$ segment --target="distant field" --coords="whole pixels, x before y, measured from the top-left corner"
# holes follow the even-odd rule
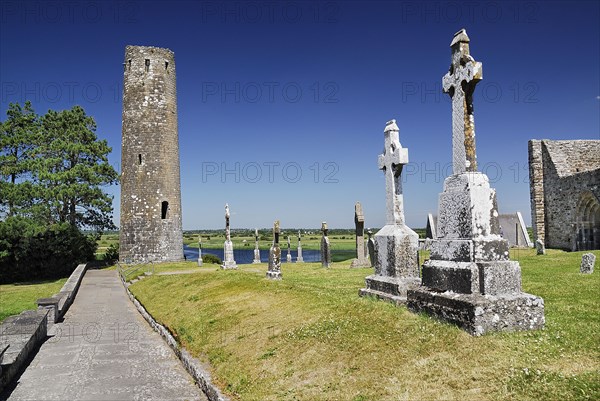
[[[377,300],[361,298],[357,295],[371,269],[349,269],[349,262],[334,263],[331,269],[321,268],[320,264],[282,264],[283,280],[276,282],[265,279],[266,265],[242,265],[238,271],[224,271],[213,265],[199,268],[192,263],[156,265],[162,270],[193,269],[197,274],[161,276],[154,275],[129,287],[146,308],[173,333],[180,342],[202,361],[210,363],[213,378],[223,391],[235,400],[359,400],[440,399],[497,400],[501,399],[600,400],[600,303],[600,271],[588,276],[579,274],[581,254],[549,250],[546,256],[537,256],[533,250],[521,249],[511,251],[512,258],[521,262],[524,291],[544,297],[546,309],[546,328],[540,331],[494,334],[474,338],[455,327]]]

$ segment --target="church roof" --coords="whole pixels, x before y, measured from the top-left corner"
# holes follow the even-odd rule
[[[600,140],[543,140],[542,142],[552,162],[556,169],[558,175],[562,177],[592,171],[600,170]]]

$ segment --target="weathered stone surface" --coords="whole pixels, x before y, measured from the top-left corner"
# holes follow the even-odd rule
[[[476,61],[470,56],[469,39],[464,29],[456,33],[451,43],[452,53],[452,61],[449,72],[443,78],[442,83],[444,92],[450,94],[452,101],[452,139],[453,171],[455,175],[469,171],[473,172],[477,170],[475,143],[475,132],[472,100],[475,86],[482,78],[482,64]]]
[[[384,132],[384,153],[379,156],[379,169],[383,170],[386,181],[386,225],[375,234],[373,245],[373,255],[371,261],[374,260],[375,274],[366,278],[366,288],[360,290],[358,295],[363,296],[371,295],[398,304],[406,302],[406,291],[408,286],[419,282],[418,251],[418,235],[404,223],[404,215],[401,173],[403,165],[408,163],[408,149],[402,147],[399,140],[399,130],[395,120],[391,120],[386,125]]]
[[[350,267],[354,268],[357,267],[370,267],[370,263],[367,259],[364,237],[364,216],[360,202],[356,202],[355,207],[355,226],[356,248],[356,257],[351,263]]]
[[[123,98],[123,110],[121,180],[120,260],[124,264],[152,261],[168,261],[183,260],[182,223],[176,89],[176,72],[173,51],[164,48],[137,46],[127,46],[125,52]]]
[[[328,234],[327,222],[322,222],[322,236],[320,250],[321,259],[322,267],[326,267],[326,268],[330,267],[331,263],[331,249]]]
[[[437,239],[431,241],[431,258],[422,265],[422,285],[407,292],[407,307],[414,312],[427,312],[435,317],[458,325],[473,335],[480,335],[490,331],[534,329],[544,327],[544,306],[541,298],[521,292],[521,270],[518,262],[509,260],[508,241],[500,236],[495,190],[490,188],[487,176],[476,171],[473,163],[475,159],[473,138],[475,134],[472,118],[472,104],[467,100],[454,101],[457,96],[464,96],[460,87],[469,88],[470,76],[463,71],[470,71],[462,65],[472,65],[471,74],[475,73],[475,68],[481,69],[481,65],[474,66],[468,50],[468,38],[462,29],[456,34],[452,44],[452,63],[449,74],[444,77],[444,89],[453,99],[453,152],[454,174],[444,180],[444,189],[439,198],[439,217],[437,221]],[[463,158],[462,146],[458,146],[462,142],[466,151],[466,162]],[[456,124],[458,119],[465,119],[464,124]],[[456,74],[460,75],[458,81],[451,76]]]
[[[435,216],[431,213],[428,213],[426,227],[426,231],[425,238],[428,239],[437,239],[437,216]]]
[[[202,254],[202,242],[201,237],[199,234],[198,239],[199,251],[197,263],[198,266],[202,266],[203,265]]]
[[[291,263],[292,262],[291,249],[291,243],[289,235],[288,234],[287,241],[287,250],[286,261],[287,263]]]
[[[419,270],[417,261],[418,247],[418,235],[407,226],[386,225],[374,235],[376,260],[375,263],[375,275],[394,277],[419,277]]]
[[[58,307],[59,303],[59,299],[54,297],[48,298],[41,298],[37,300],[38,309],[47,311],[47,319],[49,326],[57,322],[59,318],[59,311]]]
[[[537,239],[535,242],[536,249],[537,255],[545,255],[546,253],[545,246],[542,240],[541,239]]]
[[[503,239],[507,240],[510,247],[528,247],[530,248],[534,246],[530,238],[521,213],[517,211],[516,213],[508,214],[499,214],[498,218],[500,226],[500,233]]]
[[[531,211],[534,237],[542,241],[546,247],[568,250],[583,250],[600,249],[600,140],[530,140],[528,144]]]
[[[226,223],[225,234],[226,238],[224,244],[224,256],[223,263],[221,266],[222,269],[237,269],[237,265],[234,258],[233,247],[230,235],[230,211],[227,203],[225,206],[225,217]]]
[[[5,350],[2,356],[1,364],[0,385],[0,393],[11,381],[25,365],[27,361],[34,353],[36,348],[46,339],[47,333],[47,309],[40,309],[38,310],[27,310],[18,315],[7,317],[0,325],[0,351]]]
[[[255,242],[254,255],[253,264],[261,263],[260,256],[259,243],[259,239],[258,230],[256,227],[255,232]]]
[[[584,274],[592,274],[594,271],[596,257],[594,254],[590,253],[586,253],[582,255],[582,259],[580,267],[580,272]]]
[[[281,249],[279,244],[280,228],[280,224],[279,220],[274,221],[273,235],[274,239],[273,244],[270,249],[269,256],[268,270],[266,274],[267,278],[272,279],[276,279],[278,280],[282,278],[281,269]]]
[[[407,307],[415,313],[424,312],[440,320],[446,321],[457,325],[471,334],[478,336],[493,331],[510,331],[542,329],[545,323],[544,310],[544,302],[542,298],[522,292],[516,294],[502,295],[461,294],[450,292],[436,292],[425,287],[409,288]]]
[[[302,263],[304,262],[302,254],[301,235],[300,231],[298,231],[298,241],[297,254],[297,258],[296,262],[298,263]]]
[[[423,274],[422,285],[436,291],[449,291],[467,294],[479,293],[492,295],[505,294],[515,294],[521,292],[521,271],[518,262],[510,261],[473,262],[464,262],[433,260],[428,260],[423,265],[422,276]]]
[[[373,233],[370,229],[369,229],[367,233],[368,235],[367,247],[368,249],[370,266],[373,267],[375,266],[376,255],[375,252],[375,243],[372,237]]]

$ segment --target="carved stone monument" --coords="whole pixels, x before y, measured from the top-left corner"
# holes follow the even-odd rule
[[[594,268],[596,257],[593,253],[586,253],[582,255],[582,259],[580,267],[580,273],[585,274],[591,274],[594,272]]]
[[[322,267],[326,267],[326,268],[330,267],[331,263],[331,253],[330,244],[328,236],[328,228],[326,222],[322,222],[322,236],[321,243],[320,252]]]
[[[302,263],[304,262],[302,254],[301,235],[300,231],[298,231],[298,241],[297,254],[297,258],[296,262],[298,263]]]
[[[408,163],[408,149],[402,147],[399,140],[399,129],[394,119],[386,124],[384,131],[384,149],[378,160],[379,169],[383,170],[386,183],[386,225],[375,234],[375,274],[366,277],[366,288],[360,290],[358,295],[363,296],[371,295],[396,304],[406,303],[407,288],[411,285],[419,285],[418,250],[418,235],[405,224],[404,216],[401,174],[403,166]]]
[[[367,259],[366,250],[364,239],[364,216],[360,202],[356,202],[355,207],[355,222],[356,250],[356,257],[351,263],[350,267],[370,267],[370,263]]]
[[[198,266],[202,266],[203,265],[202,256],[202,246],[201,235],[199,235],[198,240],[199,249],[198,260],[197,262]]]
[[[368,237],[367,246],[369,255],[370,267],[374,267],[376,258],[375,253],[375,243],[372,237],[373,233],[370,229],[367,231]]]
[[[258,230],[256,227],[255,232],[255,244],[254,255],[253,264],[261,263],[260,256],[259,243],[259,239]]]
[[[535,242],[535,246],[537,255],[545,255],[546,253],[545,246],[543,241],[539,239],[538,238]]]
[[[292,262],[291,249],[291,244],[290,237],[288,234],[287,239],[287,250],[286,261],[287,263],[291,263]]]
[[[265,276],[270,279],[280,280],[282,278],[281,271],[281,249],[279,244],[280,228],[280,224],[278,219],[274,223],[273,234],[274,240],[269,252],[269,257],[268,270]]]
[[[495,190],[490,188],[488,176],[476,170],[475,136],[472,97],[475,85],[482,77],[482,66],[469,55],[469,39],[464,29],[456,33],[452,42],[452,62],[449,73],[443,77],[443,89],[452,97],[453,175],[445,179],[443,192],[439,197],[439,215],[437,223],[437,239],[432,241],[430,259],[423,264],[421,287],[408,290],[408,308],[415,312],[427,312],[435,317],[458,325],[472,335],[480,335],[490,331],[526,330],[542,328],[544,324],[544,303],[542,298],[521,292],[521,270],[518,262],[509,260],[508,242],[500,236]]]
[[[230,211],[227,203],[225,206],[225,215],[226,225],[225,234],[226,238],[224,244],[224,256],[223,263],[221,266],[222,269],[237,269],[237,265],[234,259],[233,246],[230,236]]]

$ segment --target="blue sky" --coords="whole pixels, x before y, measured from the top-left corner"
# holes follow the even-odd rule
[[[483,80],[477,85],[474,102],[479,166],[487,173],[497,191],[500,213],[520,211],[530,223],[527,147],[528,139],[600,139],[600,3],[596,1],[572,2],[478,2],[360,1],[148,2],[127,1],[45,2],[2,1],[0,7],[0,107],[3,120],[9,103],[31,100],[37,113],[80,105],[98,122],[97,134],[112,146],[111,163],[120,170],[123,59],[126,44],[168,47],[176,53],[182,196],[184,229],[222,228],[225,201],[231,206],[233,228],[268,227],[278,218],[283,227],[319,227],[322,220],[332,227],[353,227],[354,202],[362,201],[367,227],[384,225],[385,189],[383,173],[377,169],[377,157],[383,146],[383,129],[388,119],[397,119],[402,146],[409,148],[410,165],[405,167],[404,188],[406,222],[414,228],[424,227],[427,212],[436,212],[438,195],[451,166],[451,108],[448,96],[441,92],[441,79],[450,64],[450,42],[457,29],[466,28],[471,40],[471,55],[483,64]],[[115,196],[115,223],[119,218],[119,187],[106,189]]]

